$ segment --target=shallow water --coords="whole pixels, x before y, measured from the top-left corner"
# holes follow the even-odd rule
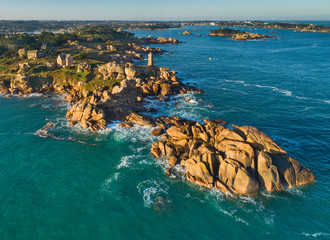
[[[187,27],[194,35],[177,35],[184,29],[173,29],[166,31],[134,31],[139,36],[165,36],[178,38],[187,43],[176,45],[160,45],[161,48],[173,53],[155,57],[155,65],[168,67],[177,71],[182,79],[204,90],[205,94],[190,94],[178,97],[170,103],[151,103],[161,110],[159,114],[177,115],[191,119],[220,118],[238,125],[253,125],[268,134],[281,146],[315,174],[316,181],[312,184],[278,193],[262,193],[256,197],[230,197],[213,190],[207,190],[179,178],[169,178],[164,173],[168,163],[153,158],[149,152],[151,145],[157,138],[150,136],[151,128],[135,127],[131,130],[122,129],[113,123],[106,132],[94,133],[68,126],[64,118],[67,107],[58,96],[48,99],[38,96],[26,98],[0,98],[0,186],[0,239],[186,239],[330,239],[329,205],[330,189],[329,183],[330,121],[330,34],[312,33],[297,33],[287,30],[277,30],[275,35],[284,37],[276,40],[237,42],[218,37],[207,37],[208,30],[216,27]],[[58,123],[52,133],[64,137],[70,136],[85,142],[96,144],[92,146],[70,141],[62,141],[37,137],[32,134],[49,120]],[[162,207],[153,205],[157,196],[163,196],[168,202]],[[252,32],[267,33],[271,30],[253,29]],[[203,37],[195,37],[198,32]]]

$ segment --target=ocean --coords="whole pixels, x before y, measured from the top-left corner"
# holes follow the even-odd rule
[[[205,36],[210,30],[218,27],[201,27],[197,26],[164,31],[132,31],[138,36],[161,36],[177,38],[186,43],[175,45],[153,45],[172,53],[154,57],[155,64],[173,69],[183,81],[204,90],[204,94],[190,94],[173,97],[170,102],[149,102],[160,111],[153,115],[174,115],[200,121],[206,118],[222,119],[239,126],[252,125],[269,135],[286,151],[314,173],[316,182],[304,186],[275,193],[262,192],[257,196],[227,196],[215,190],[209,190],[188,182],[180,177],[171,178],[164,174],[168,166],[167,161],[155,159],[149,152],[151,144],[159,138],[150,136],[151,129],[147,127],[121,128],[115,123],[110,125],[108,130],[95,133],[69,126],[66,121],[65,114],[69,106],[58,96],[47,98],[36,95],[28,97],[0,97],[0,239],[40,239],[69,240],[112,239],[201,239],[330,239],[330,175],[330,33],[305,33],[274,29],[277,39],[239,42],[220,37]],[[56,136],[73,137],[89,144],[38,137],[33,134],[49,121],[58,123],[52,131]],[[238,28],[268,35],[269,29]],[[167,203],[162,207],[156,203],[160,195]],[[177,35],[188,29],[193,35]],[[147,64],[142,61],[135,64]]]

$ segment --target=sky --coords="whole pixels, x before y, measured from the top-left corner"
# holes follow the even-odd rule
[[[330,20],[330,0],[115,0],[14,0],[0,0],[0,20],[161,20],[165,21],[170,20],[269,20]]]

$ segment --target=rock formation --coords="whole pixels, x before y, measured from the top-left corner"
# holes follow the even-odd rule
[[[11,80],[10,85],[9,91],[13,94],[26,95],[32,93],[32,88],[29,83],[29,79],[27,76],[19,74],[17,74],[16,77]]]
[[[111,62],[99,67],[98,70],[102,75],[104,80],[120,80],[110,89],[96,90],[93,92],[83,91],[77,86],[72,88],[66,98],[73,105],[68,111],[66,116],[72,125],[80,123],[81,127],[94,131],[105,129],[107,125],[113,121],[119,121],[153,127],[158,126],[164,129],[167,127],[166,118],[157,119],[146,116],[141,113],[147,110],[143,105],[144,98],[147,96],[153,96],[162,99],[164,99],[171,95],[178,94],[183,94],[192,91],[200,92],[202,91],[194,87],[183,84],[178,78],[175,71],[170,71],[166,68],[159,68],[155,66],[134,66],[129,63],[120,64],[115,62]],[[63,91],[58,88],[57,91]]]
[[[256,33],[245,33],[243,34],[238,34],[234,35],[230,38],[229,39],[238,41],[253,40],[258,40],[268,38],[272,38],[271,36],[258,34]]]
[[[257,40],[267,38],[272,38],[271,36],[265,35],[261,35],[257,33],[253,33],[245,32],[228,28],[221,28],[217,30],[211,30],[208,36],[215,36],[226,37],[230,36],[231,38],[228,39],[240,41],[249,40]]]
[[[188,31],[186,31],[181,34],[185,35],[190,35],[192,34]]]
[[[133,78],[136,74],[136,72],[133,67],[132,64],[128,63],[124,66],[123,66],[116,62],[110,62],[106,64],[99,67],[98,70],[103,76],[103,79],[127,79],[129,80]]]
[[[151,153],[157,158],[163,157],[169,160],[170,165],[180,164],[182,168],[185,168],[187,180],[208,188],[214,188],[225,193],[248,194],[257,194],[260,190],[275,191],[279,191],[283,190],[285,186],[293,187],[302,185],[310,182],[314,180],[314,175],[294,159],[286,155],[286,151],[281,148],[268,136],[256,128],[248,126],[239,127],[235,126],[231,129],[227,125],[220,121],[214,120],[204,120],[204,124],[191,121],[184,121],[179,124],[174,124],[166,130],[166,134],[161,136],[164,140],[154,143],[151,149]],[[170,169],[166,172],[171,173]]]

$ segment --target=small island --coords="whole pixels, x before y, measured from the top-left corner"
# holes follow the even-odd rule
[[[272,38],[271,36],[258,34],[259,33],[250,33],[232,29],[228,28],[220,28],[216,30],[211,30],[209,35],[207,36],[213,36],[228,37],[232,37],[228,39],[239,41],[252,40],[258,40],[268,38]]]

